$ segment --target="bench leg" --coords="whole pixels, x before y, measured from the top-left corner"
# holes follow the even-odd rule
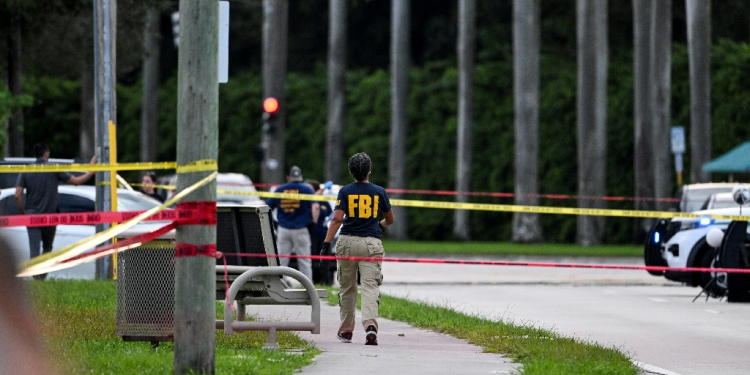
[[[268,329],[267,336],[267,342],[262,349],[267,350],[273,350],[280,349],[280,347],[278,343],[277,342],[277,333],[276,328],[272,327]]]
[[[245,321],[246,315],[246,305],[243,304],[238,302],[237,305],[237,321]]]

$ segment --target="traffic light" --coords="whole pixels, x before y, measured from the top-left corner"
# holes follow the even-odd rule
[[[175,48],[179,48],[179,29],[180,31],[179,22],[180,16],[179,11],[174,11],[171,15],[172,26],[173,36],[173,41]]]
[[[263,111],[264,109],[263,118],[264,122],[263,127],[263,132],[267,134],[273,134],[275,130],[274,122],[277,116],[279,109],[279,105],[278,100],[272,97],[269,97],[264,100],[263,105]]]

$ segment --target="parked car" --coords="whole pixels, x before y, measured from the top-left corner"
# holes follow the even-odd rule
[[[712,194],[719,193],[730,193],[737,183],[727,182],[723,182],[719,183],[705,183],[682,185],[678,192],[679,202],[679,212],[694,212],[702,209],[702,207],[706,201]]]
[[[83,185],[79,186],[65,185],[58,185],[59,199],[59,209],[61,213],[86,212],[95,211],[95,202],[96,196],[95,187]],[[158,201],[142,193],[125,189],[118,189],[118,211],[141,211],[150,209],[160,205]],[[4,237],[14,252],[15,257],[20,263],[29,259],[29,247],[26,227],[6,227],[0,229],[0,236]],[[53,249],[57,249],[93,235],[95,231],[95,225],[58,225],[54,242]],[[91,263],[85,263],[71,268],[50,273],[49,277],[90,279],[95,277],[95,265]],[[14,198],[15,188],[0,189],[0,216],[17,215],[18,211]],[[143,222],[123,233],[123,237],[129,237],[133,235],[148,232],[163,226],[167,222]],[[166,236],[174,237],[173,233]]]
[[[704,210],[724,208],[731,208],[738,207],[738,204],[734,200],[731,192],[724,192],[720,193],[714,193],[709,196],[699,210]],[[747,203],[741,206],[749,209],[748,212],[750,212],[750,203]]]
[[[689,267],[697,267],[712,268],[716,262],[717,256],[717,250],[709,245],[706,240],[706,234],[713,228],[726,229],[731,220],[713,220],[708,215],[740,215],[740,208],[735,202],[735,207],[696,211],[695,214],[707,216],[696,218],[659,219],[652,228],[645,244],[644,255],[646,265],[653,266],[664,266],[676,268]],[[699,286],[703,288],[712,296],[723,296],[726,289],[726,274],[672,271],[661,272],[649,271],[653,276],[663,276],[669,280],[685,283],[690,286]],[[750,214],[750,210],[746,208],[743,214]],[[750,242],[750,232],[747,237]]]
[[[220,203],[250,205],[256,205],[261,200],[258,196],[243,194],[244,193],[253,192],[257,191],[252,181],[248,176],[238,173],[219,173],[216,178],[217,186],[217,202]],[[168,185],[175,186],[177,181],[176,175],[166,175],[158,178],[158,185]],[[175,193],[175,189],[161,189],[160,193],[167,199],[172,198]]]

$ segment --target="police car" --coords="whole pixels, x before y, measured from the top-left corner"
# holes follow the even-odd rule
[[[732,221],[723,219],[717,220],[712,219],[710,215],[724,215],[733,216],[750,214],[750,208],[745,205],[741,206],[735,203],[734,207],[724,208],[718,208],[693,212],[698,218],[690,217],[667,219],[659,219],[653,226],[646,240],[644,248],[644,256],[645,264],[649,266],[664,266],[672,268],[697,267],[704,268],[714,268],[720,260],[717,256],[718,250],[716,245],[711,246],[707,240],[707,235],[714,228],[725,230]],[[685,283],[690,286],[700,286],[711,296],[723,296],[727,289],[727,279],[726,274],[719,273],[668,271],[647,271],[653,276],[663,276],[669,280]],[[750,243],[750,232],[746,236],[746,242]]]

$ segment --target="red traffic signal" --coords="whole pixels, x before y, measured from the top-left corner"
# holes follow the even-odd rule
[[[276,113],[279,109],[279,105],[278,100],[272,97],[268,97],[270,98],[265,99],[263,103],[263,108],[266,113],[272,114]]]

